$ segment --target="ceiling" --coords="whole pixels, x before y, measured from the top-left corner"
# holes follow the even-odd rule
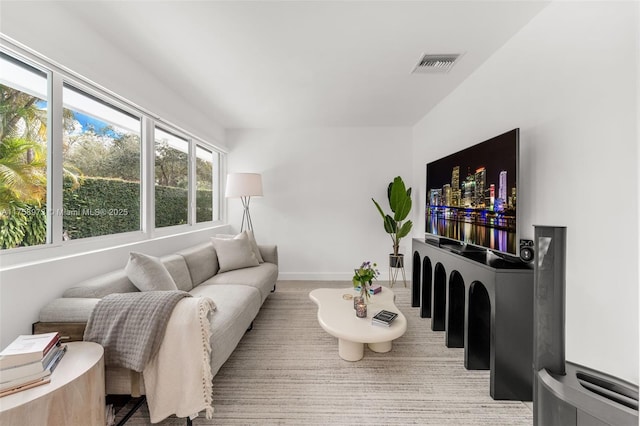
[[[226,128],[377,126],[412,126],[418,121],[549,3],[544,1],[475,1],[111,1],[67,2],[65,8],[125,55],[138,62],[163,84],[200,110],[205,111]],[[464,54],[448,74],[411,74],[413,69],[424,53],[459,53]]]

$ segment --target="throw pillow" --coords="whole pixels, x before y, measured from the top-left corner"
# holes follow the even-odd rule
[[[232,239],[240,236],[242,234],[233,235],[235,234],[217,234],[216,233],[215,238],[222,239]]]
[[[249,267],[258,266],[259,263],[251,248],[247,235],[243,233],[236,238],[230,239],[212,238],[212,242],[216,250],[220,268],[219,272],[222,272]]]
[[[178,290],[177,286],[166,268],[158,258],[140,253],[134,252],[130,252],[129,259],[125,271],[130,281],[141,291],[157,291]]]
[[[214,238],[223,239],[235,239],[244,238],[243,235],[246,235],[249,241],[251,249],[256,257],[259,263],[264,263],[263,259],[256,241],[254,235],[253,231],[247,230],[241,233],[236,235],[228,234],[217,234]]]

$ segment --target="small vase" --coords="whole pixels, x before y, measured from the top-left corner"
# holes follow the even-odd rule
[[[370,295],[369,292],[369,288],[370,288],[369,284],[365,283],[366,284],[361,285],[360,296],[364,301],[364,303],[368,303]]]

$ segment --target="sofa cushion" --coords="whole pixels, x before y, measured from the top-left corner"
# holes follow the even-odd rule
[[[184,258],[189,270],[191,276],[191,280],[194,287],[198,285],[216,274],[219,269],[217,255],[216,251],[211,242],[207,242],[178,252],[176,253]]]
[[[278,274],[278,269],[276,265],[269,263],[263,263],[258,266],[230,271],[218,274],[205,281],[202,285],[213,285],[230,284],[237,285],[239,284],[253,287],[259,290],[261,298],[261,302],[264,302],[273,288],[276,282]]]
[[[217,307],[210,317],[211,329],[211,362],[212,374],[215,375],[234,350],[258,313],[261,303],[259,291],[253,287],[240,285],[202,285],[193,288],[190,292],[194,297],[209,297],[214,301]]]
[[[125,270],[132,283],[141,291],[162,291],[177,290],[176,284],[166,268],[158,258],[137,252],[131,252]]]
[[[193,287],[189,270],[184,257],[176,254],[172,254],[159,258],[168,271],[179,290],[188,291],[192,289]]]
[[[39,318],[40,322],[87,322],[94,308],[101,299],[97,298],[58,298],[49,303],[40,311]]]
[[[124,269],[120,269],[112,272],[96,276],[81,282],[76,286],[68,289],[63,293],[63,297],[68,298],[102,298],[108,294],[117,293],[135,292],[139,291],[130,281]]]
[[[243,233],[236,238],[230,239],[212,238],[212,242],[216,250],[220,269],[218,273],[239,269],[260,265],[250,245],[247,235]]]

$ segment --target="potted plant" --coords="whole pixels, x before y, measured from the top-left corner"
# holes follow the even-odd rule
[[[404,264],[403,259],[403,254],[399,253],[399,244],[401,239],[409,234],[412,228],[412,221],[406,219],[410,212],[412,207],[411,192],[411,188],[407,189],[401,177],[397,175],[388,187],[387,194],[390,208],[393,215],[385,214],[379,204],[372,197],[372,200],[383,219],[384,227],[385,231],[390,234],[393,244],[393,252],[390,256],[390,266],[393,268],[402,268]]]

